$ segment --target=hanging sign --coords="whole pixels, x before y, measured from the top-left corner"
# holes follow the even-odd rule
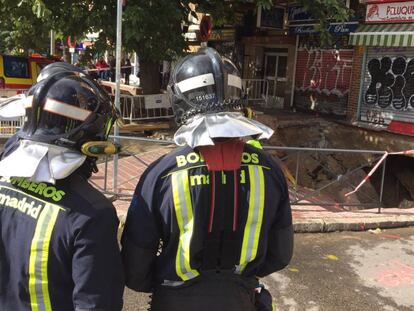
[[[341,35],[348,34],[355,31],[356,30],[358,26],[358,22],[348,22],[344,23],[331,23],[328,27],[327,29],[331,34],[336,35]],[[309,35],[313,35],[318,33],[314,25],[300,25],[296,26],[293,26],[289,28],[289,30],[290,34],[295,35],[299,35],[304,36]]]
[[[409,1],[407,2],[381,3],[369,4],[367,5],[366,16],[366,23],[376,23],[380,22],[383,23],[410,22],[414,22],[414,1]]]
[[[310,21],[314,21],[314,19],[308,11],[302,6],[295,5],[297,6],[293,6],[289,7],[288,12],[288,21],[291,22],[295,22],[304,21],[308,22]]]
[[[261,7],[258,8],[257,16],[257,20],[256,27],[261,28],[282,29],[283,29],[285,12],[285,8],[279,7],[274,7],[268,10],[266,10]]]
[[[199,32],[200,37],[200,41],[205,42],[209,39],[212,33],[212,21],[210,16],[206,15],[204,15],[200,23],[200,34]]]
[[[362,4],[377,3],[387,3],[404,2],[408,0],[360,0],[358,1]]]

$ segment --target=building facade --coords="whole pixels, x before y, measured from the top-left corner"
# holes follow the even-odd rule
[[[350,44],[355,45],[354,54],[356,58],[353,68],[353,84],[350,91],[354,94],[350,97],[347,114],[349,118],[365,126],[385,130],[396,133],[414,136],[414,1],[364,1],[366,5],[365,22],[351,35]]]
[[[265,14],[259,10],[257,17],[256,30],[253,35],[243,37],[242,41],[244,46],[243,78],[255,80],[264,79],[263,85],[259,87],[263,96],[256,95],[257,99],[266,98],[267,106],[281,108],[285,108],[322,113],[343,117],[347,115],[347,107],[351,81],[354,49],[349,44],[349,34],[358,28],[358,20],[354,19],[343,23],[332,22],[327,30],[333,35],[332,45],[328,47],[322,46],[316,26],[318,22],[301,6],[293,2],[279,1],[277,6]],[[358,1],[347,1],[348,7],[352,7],[352,3],[359,5]]]

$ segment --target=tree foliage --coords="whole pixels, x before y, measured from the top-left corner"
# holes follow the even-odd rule
[[[315,28],[321,33],[321,41],[323,45],[331,45],[331,36],[327,30],[330,21],[335,20],[339,22],[344,22],[354,13],[345,6],[345,1],[337,0],[299,0],[298,2],[303,5],[306,10],[311,13],[315,20],[320,21]]]
[[[16,48],[44,50],[44,45],[50,29],[58,30],[64,36],[71,35],[72,38],[82,38],[87,32],[101,32],[100,41],[104,42],[103,46],[112,45],[115,40],[116,28],[116,0],[76,0],[66,1],[44,0],[0,0],[0,43],[3,48],[12,49]],[[182,22],[186,20],[190,11],[187,5],[192,1],[184,0],[128,0],[123,16],[124,38],[124,46],[130,50],[139,51],[141,57],[146,60],[170,59],[183,51],[185,47],[185,42],[181,32]],[[342,21],[348,17],[350,12],[345,6],[343,0],[296,0],[301,4],[319,21],[319,28],[322,32],[322,41],[329,41],[329,36],[324,30],[328,25],[331,18]],[[218,25],[232,23],[235,13],[241,6],[253,2],[246,0],[225,1],[221,0],[197,0],[198,11],[210,13],[213,17],[213,24]],[[256,0],[255,4],[268,8],[277,3],[277,0]]]
[[[65,39],[69,34],[72,39],[83,38],[87,32],[100,32],[99,39],[96,43],[96,48],[107,49],[114,46],[116,31],[116,10],[117,0],[68,0],[64,1],[48,0],[0,0],[0,49],[14,51],[18,49],[26,50],[30,48],[41,52],[47,49],[47,39],[50,29],[58,30]],[[196,14],[189,9],[190,0],[128,0],[123,16],[123,43],[125,50],[137,52],[141,62],[155,64],[162,60],[170,60],[180,55],[185,51],[186,43],[182,33],[182,27],[188,19],[188,14]],[[296,0],[301,4],[319,21],[322,42],[329,42],[330,37],[326,30],[330,19],[342,21],[348,17],[350,12],[345,6],[343,0]],[[252,1],[244,0],[225,1],[221,0],[193,0],[197,5],[197,11],[209,13],[213,18],[213,25],[233,24],[235,13],[244,5],[251,5]],[[269,8],[278,2],[270,0],[255,0],[254,5]]]
[[[35,17],[31,6],[27,6],[12,0],[0,0],[0,53],[8,52],[16,54],[27,53],[30,49],[41,53],[46,52],[48,46],[50,29],[42,20]]]

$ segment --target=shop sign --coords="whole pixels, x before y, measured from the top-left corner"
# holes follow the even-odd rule
[[[288,14],[288,18],[289,22],[309,21],[313,21],[314,20],[308,11],[302,6],[291,6],[293,7],[289,7]]]
[[[407,2],[381,3],[369,4],[367,5],[366,18],[366,23],[377,23],[379,22],[384,23],[407,22],[414,22],[414,1],[409,1]]]
[[[335,35],[339,35],[348,34],[355,31],[356,30],[358,26],[358,22],[350,22],[346,23],[333,23],[328,27],[328,31],[332,34]],[[317,32],[314,25],[302,25],[298,26],[290,27],[289,32],[290,30],[290,34],[295,35],[312,35],[317,33]]]
[[[213,30],[209,39],[209,41],[234,41],[235,37],[235,31],[233,28],[229,29],[217,29]]]
[[[387,3],[404,2],[408,0],[360,0],[359,2],[363,4],[378,3]]]
[[[291,23],[304,22],[308,22],[315,21],[315,20],[311,15],[303,6],[297,5],[293,5],[288,8],[288,21]],[[342,2],[346,3],[345,1]]]

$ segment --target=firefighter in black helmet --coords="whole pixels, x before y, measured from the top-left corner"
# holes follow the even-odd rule
[[[172,73],[168,90],[179,127],[174,138],[176,143],[182,147],[159,159],[148,168],[141,177],[129,209],[122,239],[122,253],[126,274],[126,285],[134,290],[153,293],[151,310],[227,310],[271,310],[272,301],[268,292],[259,285],[258,279],[285,267],[291,259],[293,247],[292,219],[287,186],[282,171],[273,159],[262,150],[245,142],[251,138],[267,139],[274,133],[271,129],[256,121],[243,116],[242,84],[238,70],[229,60],[222,58],[214,49],[206,48],[179,61]]]
[[[91,311],[118,311],[122,309],[123,277],[122,265],[117,242],[118,220],[113,206],[106,198],[89,184],[87,180],[96,169],[96,158],[100,153],[92,151],[115,149],[106,140],[117,115],[107,94],[89,77],[70,65],[60,68],[55,65],[41,73],[42,78],[29,90],[26,105],[26,119],[23,127],[16,137],[15,146],[0,160],[0,310]]]

